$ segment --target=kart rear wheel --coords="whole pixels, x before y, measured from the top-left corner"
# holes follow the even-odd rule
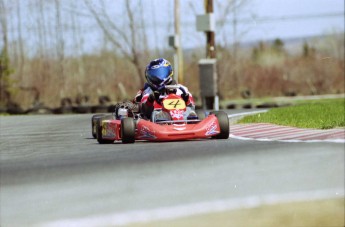
[[[96,129],[96,123],[99,118],[103,116],[105,116],[105,114],[95,114],[97,115],[93,115],[91,119],[91,126],[92,132],[91,130],[93,138],[97,139],[95,138],[97,138]]]
[[[133,118],[127,117],[129,118],[125,118],[121,119],[121,135],[122,143],[134,143],[135,141],[135,123]]]
[[[229,137],[229,131],[230,133],[229,124],[229,120],[228,116],[225,112],[221,111],[215,111],[210,113],[213,114],[217,117],[220,128],[220,134],[217,135],[212,137],[212,138],[219,139],[228,139]]]
[[[111,114],[95,114],[97,115],[93,115],[91,122],[92,124],[92,134],[93,138],[97,138],[96,129],[96,124],[97,122],[101,122],[103,120],[114,120],[115,118],[115,116]]]
[[[199,120],[201,121],[205,119],[206,118],[206,114],[205,114],[204,110],[198,109],[195,111],[197,115]]]
[[[98,119],[97,118],[96,125],[96,137],[99,144],[110,144],[114,142],[114,140],[107,140],[102,138],[102,118]]]

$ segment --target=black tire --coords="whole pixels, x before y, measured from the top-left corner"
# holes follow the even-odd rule
[[[200,109],[198,109],[195,111],[197,115],[199,120],[201,121],[205,119],[206,117],[206,115],[204,111]]]
[[[99,144],[110,144],[114,142],[114,140],[110,140],[104,139],[102,137],[102,122],[103,118],[101,117],[102,118],[98,118],[96,122],[96,137]]]
[[[127,117],[129,118],[125,118],[121,119],[121,135],[122,143],[134,143],[135,141],[135,123],[133,118]]]
[[[210,112],[213,114],[217,117],[220,128],[220,134],[217,135],[212,137],[212,138],[219,139],[228,139],[229,137],[230,130],[229,125],[229,120],[228,116],[225,112],[221,111]]]
[[[97,139],[95,138],[97,138],[96,129],[96,123],[99,118],[103,116],[105,116],[105,114],[95,114],[97,115],[93,115],[91,121],[91,131],[93,138]]]

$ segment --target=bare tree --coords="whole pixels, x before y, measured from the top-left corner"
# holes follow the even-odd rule
[[[149,7],[151,11],[150,12],[150,13],[152,17],[153,29],[153,36],[150,38],[154,39],[154,54],[156,57],[159,53],[159,48],[157,44],[158,43],[157,41],[158,35],[158,31],[157,26],[158,28],[157,22],[157,18],[154,6],[155,6],[154,0],[150,2],[150,7]]]
[[[239,69],[239,61],[238,57],[239,39],[240,35],[238,33],[238,17],[245,6],[247,4],[251,1],[249,0],[229,0],[225,1],[217,0],[216,3],[218,11],[215,15],[219,15],[217,19],[217,29],[218,33],[221,38],[221,42],[224,46],[223,50],[224,52],[221,61],[226,62],[231,62],[231,64],[220,64],[218,68],[220,77],[219,78],[219,84],[222,85],[227,84],[230,79],[233,90],[227,92],[233,92],[237,93],[239,90],[246,89],[241,87],[242,86],[240,74]],[[227,48],[229,45],[229,37],[231,38],[231,35],[229,36],[229,31],[226,26],[230,24],[229,21],[231,21],[232,31],[232,50],[230,55]]]
[[[21,9],[21,5],[19,1],[20,0],[17,0],[16,5],[17,3],[17,23],[18,37],[19,41],[18,39],[19,59],[19,70],[18,74],[20,75],[20,79],[22,79],[24,64],[25,66],[24,48],[23,42],[22,27],[22,19],[21,14],[22,16]]]
[[[135,68],[140,86],[144,83],[144,77],[142,76],[143,70],[143,65],[141,61],[145,57],[144,53],[147,52],[147,41],[146,32],[139,33],[138,30],[139,26],[136,23],[135,13],[130,0],[125,0],[125,8],[126,16],[128,20],[129,27],[128,31],[123,29],[116,23],[116,19],[109,16],[104,7],[100,9],[95,7],[90,0],[84,0],[84,1],[106,38],[111,42],[113,46],[117,48],[120,52],[128,61],[132,63]],[[145,29],[143,26],[141,29]],[[115,4],[119,4],[118,2]]]
[[[222,35],[222,41],[224,44],[224,46],[228,46],[228,41],[229,35],[225,27],[229,23],[226,23],[232,19],[232,23],[231,23],[233,31],[232,38],[233,36],[233,44],[237,43],[238,41],[238,33],[237,29],[238,23],[238,14],[241,9],[251,1],[249,0],[229,0],[225,1],[221,0],[217,0],[216,5],[218,10],[219,11],[215,14],[218,15],[217,26],[218,31],[220,31]]]
[[[143,1],[139,1],[140,20],[141,24],[140,22],[140,27],[142,28],[141,30],[142,32],[141,37],[143,37],[143,44],[144,48],[143,51],[145,52],[144,55],[147,56],[148,52],[148,44],[146,32],[147,31],[145,23],[144,24],[145,20],[144,9]]]
[[[72,34],[74,46],[74,51],[78,56],[82,56],[83,52],[82,50],[83,40],[81,30],[80,28],[81,24],[79,20],[76,16],[75,12],[71,11],[70,13],[72,25]],[[84,92],[85,87],[81,85],[84,83],[85,76],[85,72],[84,61],[82,57],[79,57],[77,63],[78,61],[77,73],[78,89],[78,93],[83,94]],[[73,9],[77,8],[77,5],[75,1],[71,1],[70,4],[71,9]]]
[[[59,0],[55,0],[55,5],[56,15],[55,13],[56,21],[56,25],[55,29],[56,39],[57,43],[56,48],[58,59],[58,67],[57,72],[60,79],[60,90],[61,94],[60,95],[62,99],[65,95],[64,93],[66,90],[66,81],[64,69],[65,49],[65,45],[64,38],[63,33],[64,35],[62,24],[62,19],[60,2]]]
[[[38,41],[37,45],[38,47],[39,57],[41,61],[44,59],[44,52],[47,46],[46,47],[46,43],[45,20],[44,6],[45,5],[44,0],[39,0],[39,2],[37,2],[38,6],[39,14],[38,12],[36,21],[37,25],[37,29]]]
[[[1,30],[0,34],[2,34],[2,39],[3,45],[0,49],[0,101],[7,105],[11,100],[10,86],[11,86],[10,76],[11,72],[10,67],[8,51],[8,40],[7,19],[7,14],[5,5],[3,0],[0,0],[0,26]]]

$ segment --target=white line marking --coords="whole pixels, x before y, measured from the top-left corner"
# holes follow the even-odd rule
[[[245,209],[258,207],[264,205],[272,205],[280,203],[294,202],[311,201],[327,199],[340,198],[344,198],[344,191],[343,187],[338,189],[334,189],[314,191],[295,192],[284,194],[274,194],[258,196],[253,196],[242,198],[235,198],[196,203],[192,204],[187,204],[170,207],[164,207],[148,210],[137,210],[111,214],[107,215],[102,215],[90,217],[71,219],[67,219],[59,220],[43,224],[40,226],[53,227],[58,227],[62,226],[67,227],[80,227],[115,226],[119,226],[140,223],[150,222],[160,220],[166,220],[180,218],[195,215],[199,215],[214,212],[221,212],[238,209]]]

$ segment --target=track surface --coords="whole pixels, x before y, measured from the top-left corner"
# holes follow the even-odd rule
[[[243,141],[234,139],[222,140],[210,140],[158,143],[139,142],[128,145],[117,144],[100,145],[90,137],[90,115],[63,115],[61,116],[16,116],[0,117],[1,136],[0,221],[0,226],[18,226],[37,225],[61,220],[118,213],[127,211],[151,209],[218,200],[275,194],[283,194],[296,192],[341,189],[340,193],[344,193],[344,144],[330,143],[294,143]]]

